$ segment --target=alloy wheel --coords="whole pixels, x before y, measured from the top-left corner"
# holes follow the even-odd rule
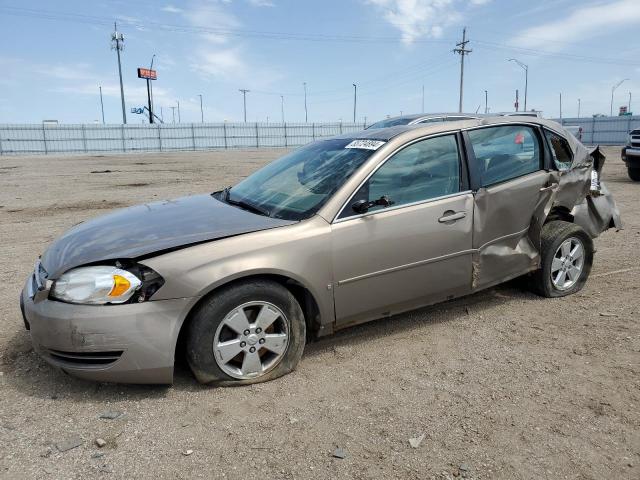
[[[567,290],[573,287],[579,279],[583,271],[585,251],[582,241],[575,237],[571,237],[564,241],[555,252],[551,267],[551,279],[554,286],[559,290]]]
[[[262,301],[254,301],[240,305],[227,314],[218,327],[215,334],[213,344],[214,357],[221,370],[231,377],[238,379],[246,379],[255,378],[265,374],[274,368],[282,359],[287,349],[289,338],[288,323],[285,314],[277,307],[270,303]]]

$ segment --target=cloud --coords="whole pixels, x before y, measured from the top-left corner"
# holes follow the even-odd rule
[[[382,14],[384,19],[400,31],[403,43],[410,44],[422,37],[440,37],[444,27],[456,22],[460,19],[460,15],[454,8],[454,0],[365,0],[366,3],[375,6]]]
[[[168,13],[182,13],[183,11],[183,9],[179,8],[169,4],[169,5],[164,6],[161,10]]]
[[[249,4],[250,4],[255,7],[275,7],[275,5],[272,1],[268,0],[248,0]]]
[[[231,73],[235,76],[242,76],[246,74],[246,65],[241,59],[241,54],[239,49],[235,48],[223,50],[211,49],[202,48],[199,52],[195,61],[191,63],[191,68],[205,76],[220,77],[228,77]]]
[[[189,65],[191,69],[205,79],[217,78],[229,81],[240,82],[248,88],[268,85],[280,78],[279,74],[255,64],[248,65],[251,55],[247,52],[244,44],[233,34],[233,30],[242,27],[242,23],[231,13],[226,10],[223,4],[228,2],[221,0],[221,2],[200,2],[191,9],[181,13],[192,26],[202,29],[198,35],[199,41],[193,50],[189,59]]]
[[[464,11],[470,6],[481,6],[487,4],[492,0],[363,0],[365,4],[371,5],[382,14],[383,18],[401,32],[402,42],[408,45],[423,37],[437,38],[441,36],[444,28],[461,21]]]
[[[571,12],[568,16],[526,29],[514,38],[511,43],[516,46],[526,48],[545,47],[545,50],[558,50],[563,47],[557,42],[574,42],[610,31],[611,26],[615,26],[616,30],[632,25],[640,25],[640,9],[637,0],[617,0],[577,8],[573,7]]]

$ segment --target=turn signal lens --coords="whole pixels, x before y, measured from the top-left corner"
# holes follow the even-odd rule
[[[120,275],[114,274],[113,277],[114,283],[113,287],[108,295],[111,297],[118,297],[122,295],[130,289],[131,283],[127,279]]]

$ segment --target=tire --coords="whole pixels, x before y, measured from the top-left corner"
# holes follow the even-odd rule
[[[629,167],[628,170],[628,175],[631,180],[636,181],[640,181],[640,168],[633,168]]]
[[[592,266],[594,253],[593,242],[587,233],[580,227],[569,222],[561,221],[552,221],[544,225],[541,234],[541,267],[532,276],[531,286],[535,293],[545,297],[561,297],[575,293],[582,289],[589,275]],[[576,274],[578,266],[577,253],[574,259],[565,257],[560,249],[568,244],[573,252],[575,245],[581,244],[583,251],[582,261],[578,274]],[[562,275],[564,267],[566,269],[564,278]]]
[[[261,279],[237,283],[214,292],[201,303],[193,314],[187,327],[186,338],[186,355],[190,368],[199,382],[228,386],[252,384],[274,379],[293,371],[299,362],[305,346],[306,328],[304,316],[300,306],[292,294],[284,287],[276,282]],[[261,332],[260,325],[266,325],[269,321],[273,322]],[[237,355],[230,358],[238,350]]]

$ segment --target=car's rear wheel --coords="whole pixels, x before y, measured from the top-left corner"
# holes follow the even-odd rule
[[[281,284],[268,280],[254,280],[232,285],[210,295],[193,314],[187,330],[187,360],[196,378],[203,383],[215,383],[228,385],[257,383],[279,377],[293,370],[301,358],[305,344],[306,328],[302,310],[293,295]]]
[[[629,167],[628,170],[628,175],[631,180],[636,181],[640,181],[640,168],[633,168]]]
[[[565,221],[553,221],[546,224],[543,228],[541,238],[541,267],[532,275],[532,286],[535,292],[546,297],[559,297],[575,293],[583,287],[589,275],[593,261],[593,241],[581,227]]]

